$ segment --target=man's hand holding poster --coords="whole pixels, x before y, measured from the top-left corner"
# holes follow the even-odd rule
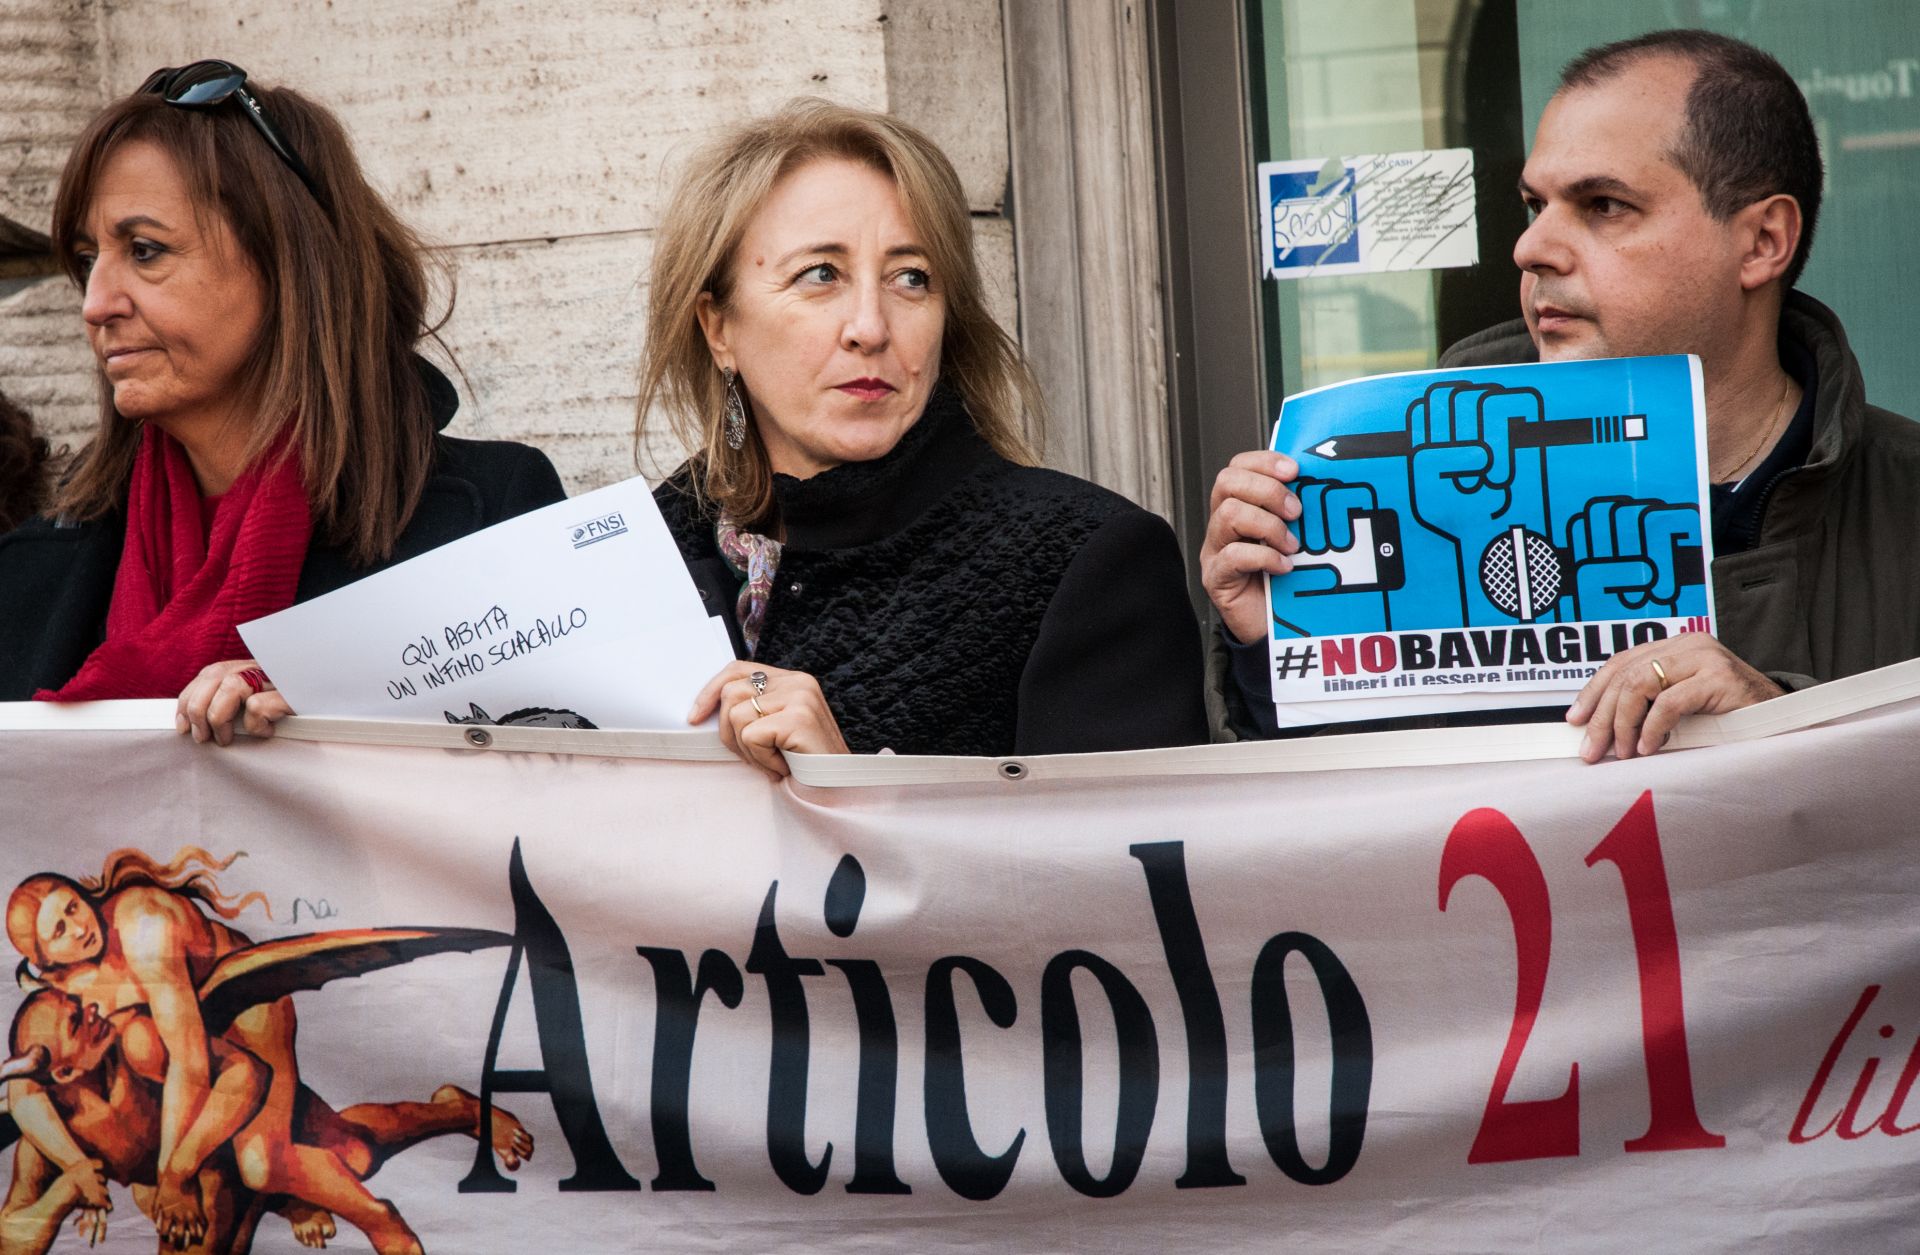
[[[1702,387],[1697,358],[1673,356],[1419,372],[1363,379],[1291,396],[1283,406],[1271,447],[1299,462],[1300,549],[1289,572],[1269,580],[1271,668],[1278,722],[1285,725],[1567,702],[1609,656],[1639,642],[1712,627]]]

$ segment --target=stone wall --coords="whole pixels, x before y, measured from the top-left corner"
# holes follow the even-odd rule
[[[61,438],[90,427],[96,412],[93,364],[81,333],[78,298],[64,278],[54,277],[43,244],[57,178],[70,143],[100,104],[96,0],[0,0],[0,230],[4,230],[5,269],[0,271],[0,389],[33,412],[43,428]]]
[[[525,440],[546,449],[575,493],[633,473],[635,376],[651,238],[680,162],[712,133],[803,93],[893,112],[926,129],[953,157],[966,186],[997,313],[1012,330],[1016,308],[1011,224],[1004,215],[1009,152],[999,0],[708,0],[704,3],[579,0],[564,6],[489,0],[0,0],[0,217],[43,233],[61,160],[90,113],[161,65],[223,55],[272,84],[290,84],[335,108],[347,124],[371,179],[453,264],[459,297],[445,336],[465,374],[456,434]],[[0,296],[0,386],[26,404],[56,438],[83,438],[94,417],[93,377],[71,285],[49,276]],[[653,448],[646,470],[672,467],[676,450]]]

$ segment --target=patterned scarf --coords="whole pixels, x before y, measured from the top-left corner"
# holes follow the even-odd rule
[[[723,517],[716,524],[716,542],[721,555],[742,582],[736,605],[736,616],[750,657],[755,656],[782,549],[781,542],[740,528],[734,521]]]

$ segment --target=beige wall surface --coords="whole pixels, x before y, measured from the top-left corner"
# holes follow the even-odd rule
[[[71,141],[99,105],[95,0],[0,0],[0,219],[41,234],[46,230],[59,171]],[[89,426],[94,415],[92,362],[81,336],[78,299],[63,279],[51,278],[20,288],[20,271],[46,273],[46,259],[14,256],[0,298],[0,389],[33,412],[43,428],[62,436]]]
[[[954,158],[966,186],[997,313],[1011,330],[1016,319],[1012,229],[1003,212],[1009,160],[999,0],[710,0],[706,3],[581,0],[560,7],[501,0],[0,0],[0,217],[44,232],[60,160],[91,112],[159,66],[215,55],[240,63],[265,83],[292,85],[333,107],[348,125],[371,180],[453,263],[459,301],[445,335],[465,374],[455,434],[530,441],[548,451],[574,493],[632,474],[635,377],[652,235],[680,164],[709,136],[802,94],[893,112],[929,131]],[[94,415],[93,379],[71,286],[54,276],[0,299],[0,384],[59,438],[83,437]],[[661,447],[645,470],[670,469],[677,453]]]

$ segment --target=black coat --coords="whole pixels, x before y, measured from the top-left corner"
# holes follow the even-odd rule
[[[56,688],[70,679],[104,638],[106,618],[126,531],[125,515],[117,510],[99,519],[76,523],[38,517],[0,538],[0,700],[26,700],[40,688]],[[316,537],[309,548],[297,589],[296,602],[306,601],[505,519],[563,499],[566,494],[550,461],[535,448],[510,442],[468,440],[437,436],[435,464],[416,511],[387,559],[366,567],[354,567],[345,549]],[[437,417],[443,427],[458,404],[450,386],[441,378],[433,390]]]
[[[786,538],[756,660],[816,676],[850,749],[920,754],[1003,755],[1133,749],[1206,742],[1202,654],[1175,535],[1163,520],[1105,489],[1054,471],[1016,466],[991,451],[951,393],[941,390],[892,452],[875,461],[845,465],[803,481],[776,475],[775,500]],[[725,618],[739,656],[745,656],[734,609],[741,582],[717,551],[712,517],[693,500],[685,467],[655,493],[708,610]]]

